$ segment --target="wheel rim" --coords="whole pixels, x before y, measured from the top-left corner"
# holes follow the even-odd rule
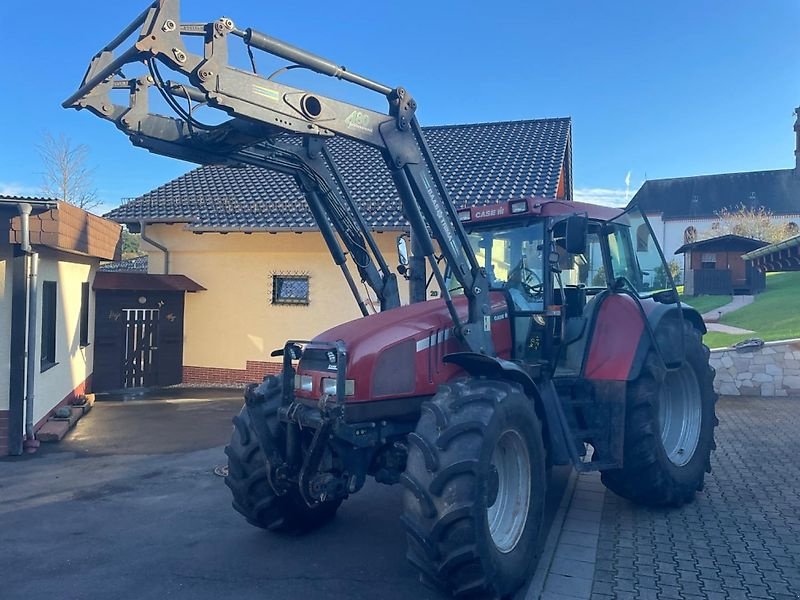
[[[684,466],[693,458],[699,442],[702,418],[702,398],[694,369],[686,362],[680,369],[668,372],[659,392],[659,420],[662,444],[669,459],[675,466]]]
[[[513,430],[506,430],[500,437],[493,451],[491,465],[496,475],[496,496],[487,508],[487,520],[492,541],[500,552],[509,554],[517,545],[526,526],[531,494],[531,469],[527,446],[519,433]]]

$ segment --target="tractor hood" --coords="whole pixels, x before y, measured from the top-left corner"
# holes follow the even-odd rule
[[[343,341],[347,353],[346,376],[352,393],[347,397],[348,403],[434,394],[438,384],[452,378],[458,371],[458,367],[443,364],[442,358],[447,354],[461,350],[459,342],[453,335],[453,325],[444,300],[433,300],[405,306],[354,320],[337,326],[318,335],[306,347],[298,367],[298,374],[310,376],[312,380],[312,391],[295,390],[298,396],[318,399],[321,394],[323,378],[335,378],[337,370],[335,356],[331,352],[331,345]],[[508,356],[511,344],[507,305],[503,293],[491,293],[494,343],[499,356]],[[463,297],[456,297],[454,303],[461,318],[465,319],[467,314],[467,300]]]

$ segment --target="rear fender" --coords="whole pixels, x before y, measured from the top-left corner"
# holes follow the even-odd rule
[[[649,303],[644,305],[647,316],[647,326],[650,334],[643,336],[640,341],[628,379],[633,380],[639,377],[647,356],[654,345],[666,368],[678,366],[683,362],[685,354],[683,321],[689,322],[702,336],[708,331],[700,315],[694,308],[686,305]]]
[[[646,316],[638,300],[625,293],[605,293],[599,295],[593,308],[583,373],[586,378],[593,381],[622,381],[629,380],[643,339],[648,337]]]
[[[682,321],[689,321],[702,335],[707,331],[699,313],[691,307],[672,304],[662,304],[650,299],[640,300],[629,294],[604,294],[599,298],[592,315],[586,359],[584,363],[584,376],[588,379],[598,381],[632,381],[638,378],[650,350],[655,346],[665,366],[669,367],[681,364],[684,354]]]
[[[527,372],[517,364],[500,358],[469,352],[451,353],[443,357],[443,362],[456,365],[473,376],[513,382],[521,385],[527,396],[533,400],[536,413],[542,423],[544,442],[549,454],[550,460],[553,464],[567,464],[571,461],[565,438],[561,434],[562,428],[557,416],[556,407],[546,407],[537,385]]]

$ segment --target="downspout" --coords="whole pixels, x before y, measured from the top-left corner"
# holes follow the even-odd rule
[[[34,252],[30,240],[30,215],[32,211],[31,205],[27,203],[19,203],[18,208],[21,218],[21,249],[27,255],[25,271],[28,298],[27,307],[27,319],[25,385],[25,439],[24,446],[27,452],[35,451],[39,444],[35,438],[34,425],[34,411],[37,358],[35,352],[37,333],[38,281],[38,253]]]
[[[151,238],[147,237],[146,232],[146,221],[140,221],[140,231],[141,239],[164,253],[164,274],[169,274],[170,270],[170,255],[167,247],[157,242]]]
[[[37,366],[37,357],[35,351],[37,335],[38,282],[38,268],[39,258],[38,253],[32,251],[29,255],[29,285],[28,316],[28,333],[26,387],[26,419],[25,428],[26,438],[25,447],[38,447],[38,442],[34,443],[35,439],[34,424],[35,379]]]

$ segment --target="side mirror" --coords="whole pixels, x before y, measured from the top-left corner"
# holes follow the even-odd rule
[[[588,218],[582,215],[572,215],[566,219],[565,226],[565,250],[571,254],[585,254],[587,246]]]
[[[407,234],[402,234],[397,238],[398,264],[397,271],[406,278],[408,272],[409,256],[408,251]]]

